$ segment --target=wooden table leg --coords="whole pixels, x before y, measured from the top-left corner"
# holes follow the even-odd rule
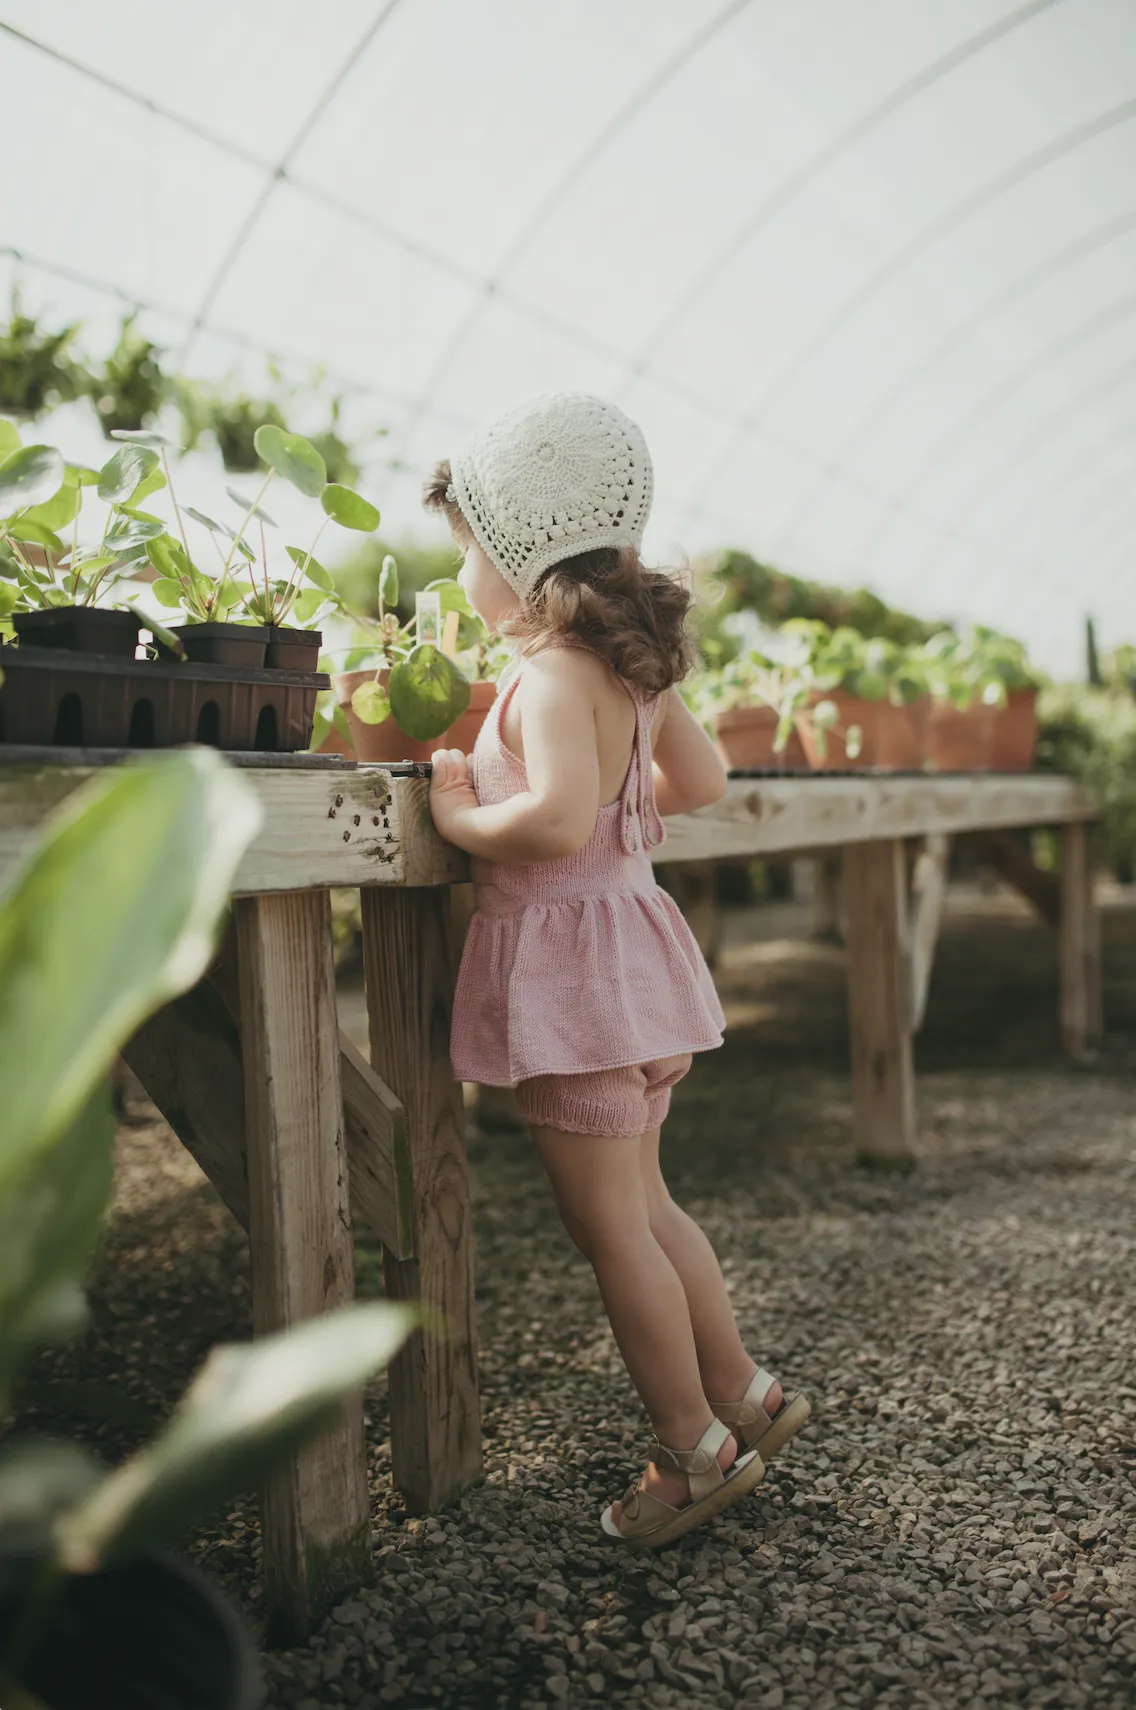
[[[860,1160],[910,1166],[915,1127],[905,849],[902,839],[850,845],[844,851],[844,907],[847,947],[855,1146]]]
[[[329,899],[323,890],[251,896],[234,902],[238,949],[244,1074],[254,1332],[263,1335],[334,1309],[353,1299],[354,1279]],[[361,1399],[346,1406],[337,1424],[299,1453],[263,1494],[264,1555],[270,1632],[274,1642],[298,1639],[332,1606],[371,1575],[370,1512]]]
[[[482,1472],[473,1271],[474,1247],[460,1086],[452,1079],[449,1050],[453,968],[449,895],[445,887],[400,889],[376,887],[362,890],[362,932],[372,1066],[404,1105],[408,1132],[414,1213],[414,1258],[401,1261],[384,1252],[385,1287],[390,1298],[420,1301],[434,1320],[434,1328],[411,1338],[391,1366],[391,1442],[394,1481],[413,1512],[432,1512],[477,1480]]]
[[[1061,835],[1061,907],[1060,920],[1061,1026],[1064,1048],[1075,1061],[1091,1061],[1101,1035],[1101,972],[1099,914],[1093,900],[1091,833],[1083,822],[1064,825]]]

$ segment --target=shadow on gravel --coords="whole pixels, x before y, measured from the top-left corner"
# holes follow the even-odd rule
[[[842,957],[832,948],[754,938],[755,916],[733,916],[720,984],[733,1027],[724,1051],[700,1061],[678,1095],[664,1146],[673,1189],[713,1237],[753,1352],[813,1399],[815,1418],[752,1499],[676,1549],[640,1560],[603,1543],[595,1517],[641,1465],[648,1436],[596,1301],[593,1281],[556,1222],[550,1194],[524,1136],[472,1134],[487,1481],[439,1518],[409,1520],[392,1490],[384,1384],[367,1396],[377,1583],[348,1601],[307,1647],[268,1658],[271,1710],[432,1705],[512,1709],[598,1703],[823,1710],[858,1704],[929,1710],[1011,1705],[1119,1710],[1136,1698],[1136,1497],[1133,1493],[1131,1279],[1136,1269],[1136,910],[1115,908],[1106,919],[1106,1051],[1092,1072],[1065,1070],[1058,1055],[1053,937],[1015,912],[986,902],[948,921],[919,1048],[919,1169],[908,1178],[876,1176],[850,1161]],[[92,1283],[90,1328],[77,1343],[44,1356],[26,1380],[14,1429],[73,1435],[113,1461],[149,1436],[213,1342],[249,1334],[245,1240],[164,1126],[139,1104],[120,1133],[115,1211]],[[186,1543],[257,1617],[259,1540],[253,1501],[212,1519]],[[358,1243],[359,1292],[381,1289],[379,1252]]]

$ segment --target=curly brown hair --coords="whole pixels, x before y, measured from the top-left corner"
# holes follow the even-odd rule
[[[622,679],[647,694],[660,694],[685,677],[693,664],[693,645],[685,627],[693,599],[686,581],[666,572],[648,569],[633,548],[592,548],[555,564],[546,571],[518,613],[502,625],[502,632],[520,641],[525,653],[534,653],[555,636],[572,637],[598,655]],[[463,547],[475,542],[474,534],[457,501],[446,497],[452,480],[450,463],[441,461],[423,487],[423,507],[444,517],[456,542]]]

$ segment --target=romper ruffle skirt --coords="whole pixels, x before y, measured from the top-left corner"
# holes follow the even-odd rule
[[[571,856],[528,865],[473,861],[476,910],[470,922],[455,997],[451,1050],[454,1075],[460,1080],[509,1088],[535,1076],[583,1074],[711,1049],[721,1044],[724,1016],[703,957],[675,902],[656,882],[649,852],[665,837],[654,799],[648,703],[635,694],[636,742],[620,800],[600,809],[593,834],[584,848]],[[519,681],[519,670],[498,697],[473,750],[471,773],[478,800],[484,805],[502,802],[528,788],[524,764],[503,744],[501,716]]]

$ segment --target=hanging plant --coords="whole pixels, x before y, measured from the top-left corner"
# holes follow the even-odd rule
[[[104,364],[89,377],[89,390],[105,434],[108,438],[119,432],[138,432],[155,421],[168,392],[168,386],[158,362],[159,348],[135,330],[136,313],[123,319],[118,341]]]
[[[54,332],[45,331],[37,320],[20,312],[18,299],[13,295],[11,316],[7,326],[0,330],[0,414],[31,420],[59,404],[78,397],[87,385],[87,378],[80,363],[71,358],[69,352],[80,326],[75,323]]]

